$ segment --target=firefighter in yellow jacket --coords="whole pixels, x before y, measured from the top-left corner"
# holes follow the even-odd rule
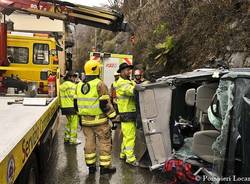
[[[82,119],[83,131],[86,140],[85,145],[85,159],[86,163],[89,168],[89,174],[92,174],[96,172],[96,162],[97,158],[96,151],[96,138],[98,139],[99,145],[99,154],[100,174],[112,173],[116,173],[116,168],[112,167],[111,160],[111,153],[112,149],[111,144],[111,127],[109,123],[109,119],[113,120],[116,116],[116,113],[110,101],[108,90],[107,86],[101,81],[99,77],[100,71],[100,62],[93,60],[89,60],[91,61],[87,61],[84,67],[86,78],[83,82],[80,82],[77,86],[77,100],[78,112]]]
[[[64,78],[64,82],[60,85],[60,104],[61,110],[63,115],[66,115],[67,121],[64,134],[65,134],[64,138],[64,142],[66,143],[75,144],[79,144],[82,142],[77,139],[78,116],[76,110],[74,107],[74,99],[76,91],[76,85],[74,82],[74,73],[71,71],[69,71]]]
[[[135,123],[136,119],[136,109],[134,96],[134,92],[136,84],[133,80],[130,80],[131,72],[130,72],[133,67],[132,65],[128,65],[127,63],[122,63],[119,67],[118,73],[120,73],[120,76],[116,84],[116,90],[118,109],[120,117],[121,125],[121,129],[123,137],[121,148],[120,158],[122,159],[126,159],[126,162],[134,166],[138,166],[134,152],[136,133],[136,127]]]

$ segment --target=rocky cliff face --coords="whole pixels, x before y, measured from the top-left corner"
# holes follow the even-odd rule
[[[149,1],[142,9],[137,11],[134,16],[130,18],[133,23],[137,24],[135,31],[137,40],[134,49],[135,56],[139,61],[143,61],[147,70],[160,76],[165,75],[172,74],[207,66],[216,67],[217,63],[221,64],[222,61],[230,67],[249,67],[250,53],[250,5],[250,1],[224,0],[211,1],[181,0],[172,1],[170,0],[163,0],[156,3]]]
[[[121,8],[124,12],[129,23],[133,26],[135,35],[135,43],[131,45],[129,33],[122,33],[116,34],[105,31],[98,31],[97,37],[99,50],[108,52],[129,53],[133,54],[136,62],[142,64],[149,74],[153,74],[157,76],[167,75],[187,71],[198,68],[207,66],[217,67],[217,64],[222,64],[231,67],[250,67],[250,2],[246,0],[153,0],[126,0]]]

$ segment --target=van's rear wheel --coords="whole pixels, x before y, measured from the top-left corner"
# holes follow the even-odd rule
[[[38,184],[38,165],[37,158],[35,154],[32,154],[24,167],[19,176],[17,182],[17,184]]]

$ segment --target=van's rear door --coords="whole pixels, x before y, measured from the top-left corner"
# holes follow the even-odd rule
[[[167,160],[171,155],[171,143],[169,125],[171,110],[172,89],[168,86],[166,82],[157,83],[145,85],[145,90],[139,91],[139,97],[141,117],[143,126],[143,129],[146,141],[147,147],[152,164],[151,169],[157,168]]]

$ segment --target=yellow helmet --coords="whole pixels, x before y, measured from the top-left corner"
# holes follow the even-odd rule
[[[100,62],[99,62],[95,60],[90,60],[86,62],[84,66],[85,75],[99,75],[100,73],[100,69],[101,65]]]

